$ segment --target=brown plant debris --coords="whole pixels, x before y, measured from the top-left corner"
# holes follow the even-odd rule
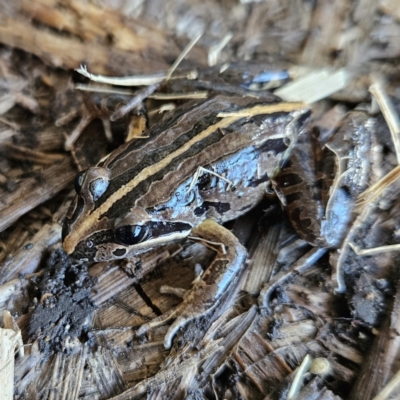
[[[150,0],[114,1],[42,0],[0,1],[0,312],[2,348],[2,371],[9,397],[24,399],[235,399],[258,400],[295,399],[380,399],[398,396],[399,354],[398,332],[400,213],[399,191],[400,17],[397,0],[280,1]],[[97,164],[126,140],[133,140],[138,150],[148,138],[148,130],[190,100],[199,102],[221,93],[225,96],[250,97],[259,102],[300,101],[310,109],[308,125],[300,138],[292,134],[285,160],[268,188],[263,203],[226,225],[248,250],[248,258],[227,299],[204,317],[193,320],[177,332],[169,351],[163,345],[168,326],[153,324],[169,315],[214,258],[215,252],[197,240],[182,240],[127,259],[96,263],[75,264],[61,250],[61,225],[75,192],[72,184],[77,173]],[[211,165],[199,165],[207,172],[197,179],[220,179]]]

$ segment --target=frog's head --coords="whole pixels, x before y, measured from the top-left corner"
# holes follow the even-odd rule
[[[159,245],[188,236],[193,226],[185,222],[165,219],[161,216],[151,216],[142,208],[127,203],[128,195],[137,183],[133,182],[137,177],[124,184],[118,186],[112,181],[110,169],[103,167],[94,167],[78,174],[75,180],[75,187],[77,194],[71,205],[64,221],[62,234],[64,250],[74,259],[84,261],[104,261],[123,258],[139,254]]]

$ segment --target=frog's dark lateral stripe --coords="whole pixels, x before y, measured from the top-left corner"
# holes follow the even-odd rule
[[[209,125],[210,120],[205,121],[208,126],[192,135],[188,134],[185,140],[178,138],[185,132],[173,132],[178,137],[174,146],[165,151],[161,148],[162,157],[152,158],[145,160],[141,167],[135,170],[135,175],[129,174],[129,181],[120,181],[118,187],[111,182],[107,191],[111,195],[100,199],[91,213],[79,218],[73,224],[73,229],[64,240],[64,246],[70,254],[78,242],[89,235],[92,228],[96,229],[97,223],[103,218],[110,218],[109,213],[123,198],[136,190],[138,195],[146,194],[151,184],[158,180],[162,180],[167,172],[172,172],[177,165],[192,159],[197,154],[206,153],[214,147],[213,152],[218,151],[221,155],[226,155],[226,148],[222,145],[224,137],[223,131],[239,121],[262,115],[270,115],[276,113],[285,113],[299,110],[305,108],[303,103],[254,104],[226,115],[227,106],[220,111],[225,111],[224,117]],[[114,164],[113,173],[117,169],[116,176],[126,173],[129,168],[129,145],[110,156],[109,160],[104,163],[104,167],[108,168],[110,164]],[[165,135],[150,143],[153,149],[160,148],[166,140]],[[121,157],[127,165],[124,172],[123,163],[116,168],[117,164],[121,162]],[[185,176],[180,176],[179,179],[187,179],[192,176],[186,171]],[[194,165],[201,166],[201,160],[193,159]],[[172,131],[174,127],[165,127],[164,132]],[[147,146],[141,146],[143,151]],[[174,189],[170,185],[168,190]],[[221,117],[217,114],[217,119]]]

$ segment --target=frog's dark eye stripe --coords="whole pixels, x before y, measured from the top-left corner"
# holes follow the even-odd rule
[[[186,231],[189,232],[192,228],[191,224],[180,222],[170,222],[168,223],[156,221],[150,221],[144,225],[125,225],[114,230],[115,237],[115,241],[120,244],[127,245],[134,245],[155,237],[156,238],[164,236],[173,235],[177,233],[181,233]]]
[[[169,223],[163,222],[152,221],[148,223],[150,225],[152,237],[159,237],[169,235],[176,233],[189,232],[194,227],[188,223],[180,222],[167,222]]]

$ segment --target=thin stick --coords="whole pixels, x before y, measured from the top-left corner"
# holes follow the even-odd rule
[[[201,37],[203,33],[199,33],[194,39],[193,38],[178,57],[170,68],[165,78],[167,82],[171,77],[173,73],[178,66]]]
[[[85,112],[78,124],[67,138],[64,144],[64,149],[67,151],[71,150],[72,146],[78,138],[83,131],[89,124],[94,118],[95,117],[91,115],[87,112]]]
[[[17,130],[21,127],[18,124],[8,121],[6,118],[0,117],[0,122],[4,124],[9,126],[15,130]]]
[[[123,117],[124,116],[133,109],[139,105],[145,99],[151,94],[155,92],[159,87],[161,83],[157,83],[152,85],[148,86],[141,90],[137,92],[136,96],[131,99],[127,104],[123,106],[111,115],[110,118],[111,121],[115,121]]]
[[[387,245],[383,246],[375,247],[374,248],[362,249],[354,243],[350,242],[349,241],[349,245],[358,256],[366,256],[375,255],[383,252],[388,253],[386,252],[400,251],[400,244]]]
[[[400,369],[386,385],[378,394],[379,395],[375,396],[373,400],[385,400],[389,399],[394,392],[399,388],[400,384]]]
[[[157,100],[170,100],[191,99],[200,99],[207,98],[208,96],[208,91],[197,91],[199,92],[178,93],[156,93],[147,97]]]
[[[165,103],[167,104],[163,104],[161,107],[153,109],[150,111],[148,113],[149,116],[156,115],[154,114],[161,113],[159,114],[169,111],[174,110],[176,107],[177,106],[173,103]]]
[[[100,93],[114,94],[129,95],[134,95],[135,91],[127,89],[118,89],[104,85],[89,85],[77,83],[78,84],[75,84],[74,88],[78,90],[91,92]]]
[[[397,180],[400,176],[400,165],[396,167],[365,191],[358,197],[357,204],[360,208],[361,207],[376,200],[384,191],[387,188]]]
[[[308,353],[303,360],[296,373],[289,391],[287,396],[287,400],[292,400],[296,399],[300,391],[301,387],[303,384],[304,377],[305,373],[309,371],[310,368],[312,363],[312,359],[310,355]]]
[[[189,193],[197,182],[199,178],[204,174],[202,173],[208,173],[213,175],[226,182],[228,185],[226,190],[229,191],[232,185],[232,182],[219,174],[215,172],[208,169],[199,166],[196,172],[193,177],[192,181],[187,191],[187,193]]]
[[[127,89],[119,89],[112,87],[104,85],[89,85],[77,83],[74,87],[75,89],[88,92],[125,95],[129,96],[134,95],[138,92]],[[196,91],[198,92],[176,93],[156,93],[148,96],[148,98],[159,100],[170,100],[193,99],[202,99],[208,97],[208,91]]]
[[[377,82],[370,86],[369,91],[375,98],[388,125],[391,134],[395,149],[398,163],[400,164],[400,121],[397,113],[391,101],[386,92],[382,83],[377,79]]]
[[[213,66],[217,64],[219,55],[223,49],[229,42],[233,37],[233,34],[229,32],[229,33],[224,36],[220,42],[210,48],[208,55],[208,62],[209,66]]]
[[[166,75],[165,73],[161,73],[150,75],[136,75],[124,77],[109,77],[101,75],[96,75],[89,73],[86,66],[82,65],[76,71],[86,77],[95,82],[103,83],[121,86],[146,86],[151,85],[162,82],[165,79]]]

